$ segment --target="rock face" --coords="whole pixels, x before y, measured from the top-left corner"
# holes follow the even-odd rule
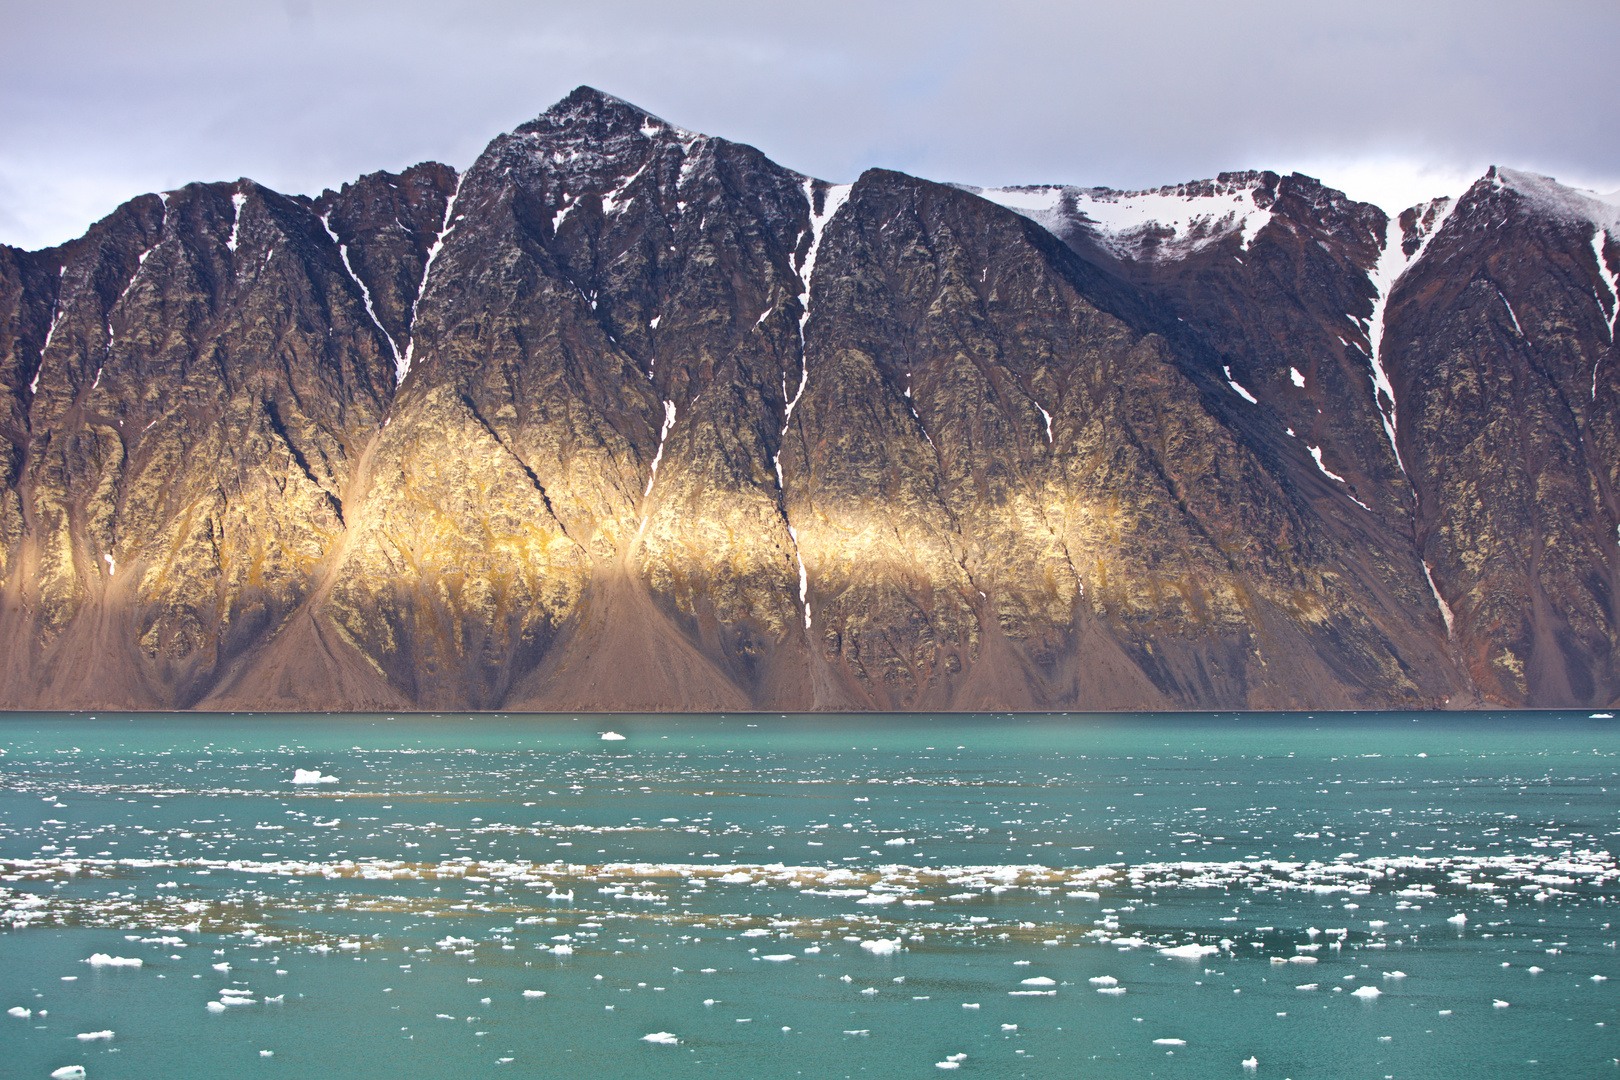
[[[584,87],[532,122],[496,139],[463,175],[436,163],[367,176],[312,201],[238,181],[137,198],[61,249],[0,252],[0,641],[0,704],[12,708],[675,710],[1411,708],[1482,704],[1591,707],[1615,704],[1620,441],[1613,371],[1620,208],[1532,176],[1493,170],[1461,199],[1415,207],[1394,220],[1302,176],[1241,173],[1149,193],[1053,187],[976,191],[874,169],[845,187],[794,174],[748,147],[685,131]]]

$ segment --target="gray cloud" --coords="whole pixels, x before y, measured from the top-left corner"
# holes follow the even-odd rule
[[[1072,2],[1046,0],[792,3],[626,0],[617,5],[481,0],[457,4],[370,0],[156,0],[133,6],[104,0],[0,1],[0,241],[33,247],[69,238],[131,194],[244,174],[282,190],[312,192],[367,171],[433,158],[466,166],[490,137],[529,118],[582,82],[616,93],[682,126],[752,143],[791,168],[842,181],[875,164],[966,183],[1067,182],[1143,187],[1247,167],[1304,168],[1361,185],[1360,197],[1413,198],[1498,162],[1545,171],[1579,184],[1620,185],[1620,13],[1611,0],[1556,0],[1531,9],[1501,0],[1377,0],[1321,7],[1269,0]]]

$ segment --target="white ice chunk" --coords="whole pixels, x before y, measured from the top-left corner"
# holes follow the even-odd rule
[[[131,958],[115,957],[105,953],[96,953],[83,962],[95,967],[116,967],[139,968],[143,966],[143,960],[138,958]]]
[[[112,1029],[99,1031],[79,1033],[75,1036],[77,1040],[86,1042],[110,1040],[114,1038],[115,1033]]]
[[[860,941],[860,948],[876,955],[893,955],[903,950],[901,938],[889,939],[880,939]]]
[[[623,741],[627,738],[622,734],[612,731],[601,732],[600,737],[602,741]]]
[[[1172,958],[1193,960],[1220,952],[1218,947],[1210,945],[1188,944],[1176,947],[1162,948],[1158,950],[1161,955]]]
[[[301,785],[307,785],[337,783],[339,779],[334,776],[325,776],[317,769],[312,770],[304,769],[296,769],[291,783]]]
[[[647,1034],[641,1037],[642,1041],[654,1044],[667,1045],[674,1045],[679,1043],[679,1039],[674,1033],[662,1031]]]
[[[1372,986],[1362,986],[1351,992],[1352,996],[1366,1000],[1371,1000],[1381,996],[1382,992],[1379,988]]]
[[[84,1080],[86,1073],[84,1066],[72,1065],[62,1067],[55,1070],[50,1074],[51,1080]]]

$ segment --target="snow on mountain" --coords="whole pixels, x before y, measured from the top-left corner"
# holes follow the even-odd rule
[[[1620,230],[1620,191],[1603,194],[1566,186],[1547,176],[1497,166],[1486,176],[1498,186],[1515,191],[1530,204],[1547,215],[1563,220],[1590,222],[1602,230]]]
[[[1244,250],[1270,221],[1275,179],[1264,173],[1223,174],[1219,179],[1138,191],[1062,186],[1026,186],[988,189],[966,188],[985,198],[1020,213],[1060,236],[1074,227],[1089,233],[1114,255],[1139,261],[1157,261],[1183,258],[1231,235],[1239,235]]]

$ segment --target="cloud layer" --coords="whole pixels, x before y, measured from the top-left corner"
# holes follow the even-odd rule
[[[1620,185],[1620,13],[1611,0],[1556,0],[1531,10],[1502,0],[1381,0],[1314,6],[1270,0],[1093,2],[942,0],[775,2],[627,0],[615,5],[539,2],[153,0],[136,6],[102,0],[0,1],[0,241],[31,248],[68,239],[128,196],[198,180],[249,176],[281,190],[313,193],[364,172],[433,158],[465,167],[492,135],[523,122],[583,82],[620,95],[682,126],[752,143],[786,166],[841,181],[874,164],[967,183],[1067,182],[1125,187],[1158,185],[1244,167],[1301,168],[1391,207],[1457,187],[1492,162],[1535,169],[1587,187]]]

